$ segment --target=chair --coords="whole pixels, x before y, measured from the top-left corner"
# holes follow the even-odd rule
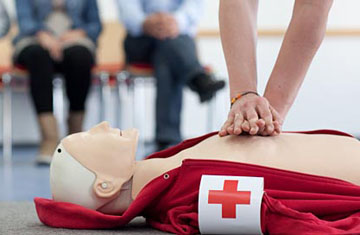
[[[99,119],[100,121],[105,120],[109,120],[111,115],[110,112],[110,107],[107,105],[111,103],[111,89],[116,87],[117,84],[116,79],[117,74],[123,69],[123,65],[118,63],[113,64],[105,64],[97,65],[93,70],[94,77],[93,84],[99,85],[99,100],[100,106]],[[115,110],[119,109],[116,105]]]
[[[3,115],[3,153],[4,163],[7,164],[11,163],[12,155],[12,113],[11,100],[13,89],[19,86],[19,84],[27,87],[28,78],[28,72],[24,67],[17,65],[11,68],[0,68],[1,82],[1,86],[3,97],[3,103],[2,107]],[[100,106],[99,119],[104,120],[107,116],[108,110],[106,105],[111,96],[111,87],[115,87],[115,74],[119,73],[122,67],[121,64],[106,64],[93,67],[93,85],[97,85],[99,88],[99,100]],[[63,91],[64,83],[61,74],[56,74],[53,81],[54,114],[60,124],[64,124],[64,98]]]

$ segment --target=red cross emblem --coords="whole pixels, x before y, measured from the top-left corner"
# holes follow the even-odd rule
[[[222,218],[236,218],[236,205],[239,204],[250,204],[250,198],[251,192],[249,191],[237,191],[238,181],[239,180],[225,180],[224,183],[223,190],[209,190],[208,199],[208,203],[211,204],[221,204],[222,206]]]

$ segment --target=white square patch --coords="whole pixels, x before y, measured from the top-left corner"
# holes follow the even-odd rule
[[[264,179],[261,177],[224,176],[223,176],[203,175],[200,183],[198,209],[199,207],[199,226],[201,234],[262,234],[261,229],[261,205],[264,189]]]

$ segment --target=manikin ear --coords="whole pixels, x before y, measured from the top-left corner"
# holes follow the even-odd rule
[[[129,180],[130,180],[131,176],[128,178],[120,178],[116,179],[109,177],[105,177],[99,178],[97,177],[93,186],[93,189],[96,195],[101,198],[109,198],[116,197],[120,191],[123,185]]]
[[[113,156],[107,160],[111,160],[111,166],[106,169],[102,169],[105,171],[97,171],[96,178],[93,188],[97,196],[103,198],[109,198],[117,195],[120,191],[124,183],[130,180],[134,173],[135,169],[135,156],[137,145],[137,133],[135,130],[133,138],[130,138],[128,143],[123,146],[121,150],[121,156]]]
[[[93,185],[93,189],[96,195],[101,198],[111,198],[117,196],[120,191],[122,187],[126,182],[130,180],[134,173],[135,168],[135,164],[134,164],[126,170],[122,169],[126,171],[126,176],[118,178],[114,178],[110,176],[105,175],[100,177],[98,175]]]

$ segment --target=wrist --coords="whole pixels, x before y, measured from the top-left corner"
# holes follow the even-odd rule
[[[245,91],[240,93],[239,93],[235,96],[231,97],[231,106],[237,101],[241,99],[241,98],[245,96],[249,96],[253,95],[255,96],[259,96],[259,94],[255,91]]]
[[[285,120],[285,118],[288,112],[291,107],[292,103],[289,103],[283,100],[276,98],[272,96],[265,96],[264,94],[264,96],[268,101],[272,108],[275,109],[280,116],[282,120]]]
[[[240,86],[239,86],[240,84],[235,83],[230,80],[230,96],[231,98],[234,97],[239,94],[249,91],[257,92],[257,88],[256,84],[243,84]]]

